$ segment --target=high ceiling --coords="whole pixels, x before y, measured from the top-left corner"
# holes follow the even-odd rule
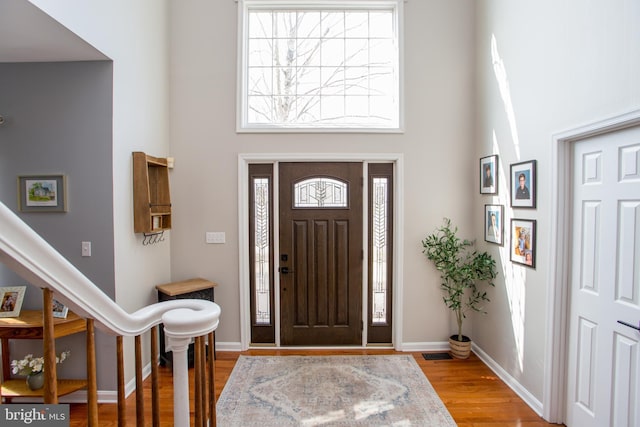
[[[70,61],[105,60],[107,57],[27,0],[0,0],[0,62],[47,62]]]

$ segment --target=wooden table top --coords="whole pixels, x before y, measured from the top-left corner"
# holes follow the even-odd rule
[[[195,278],[187,280],[169,283],[156,286],[156,289],[166,295],[170,296],[174,296],[216,287],[217,283],[201,278]]]
[[[0,328],[22,328],[43,327],[43,315],[42,310],[21,310],[19,317],[4,317],[0,318]],[[61,324],[73,322],[83,318],[72,312],[69,311],[66,318],[53,318],[54,326]]]
[[[4,318],[0,318],[0,338],[19,339],[38,339],[43,337],[43,315],[41,310],[22,310],[19,317]],[[69,311],[66,318],[53,318],[54,338],[65,336],[86,330],[86,320],[73,312]]]

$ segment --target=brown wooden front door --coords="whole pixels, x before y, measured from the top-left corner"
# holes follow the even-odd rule
[[[281,163],[279,169],[280,258],[279,262],[281,306],[281,345],[362,345],[362,262],[363,247],[362,206],[362,163]]]

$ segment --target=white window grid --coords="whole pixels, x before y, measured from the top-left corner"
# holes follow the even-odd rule
[[[402,132],[403,114],[401,98],[402,90],[402,40],[399,24],[402,20],[402,0],[318,1],[239,0],[239,71],[237,132],[308,131]],[[272,22],[283,17],[282,13],[293,11],[321,13],[330,11],[356,15],[368,12],[369,21],[377,19],[391,19],[391,26],[381,30],[381,25],[368,25],[366,33],[357,27],[326,33],[315,40],[307,36],[312,34],[307,27],[304,37],[278,37],[271,28],[264,28],[270,19],[260,20],[261,30],[249,33],[249,21],[259,13],[274,13]],[[325,44],[345,53],[341,62],[326,55],[316,55],[315,63],[295,64],[296,68],[281,65],[287,58],[272,59],[271,49],[277,52],[279,45],[295,43],[294,49],[312,49],[314,45]],[[302,76],[287,91],[275,88],[274,82],[293,71]],[[275,112],[286,103],[286,115],[296,115],[296,121],[276,120],[263,112]],[[367,116],[349,114],[354,108],[360,113],[367,109]],[[316,88],[312,88],[311,81],[329,83]],[[252,106],[254,111],[260,110],[263,114],[250,117]],[[378,54],[383,51],[392,52],[389,59]],[[328,111],[337,112],[340,118],[331,117]],[[359,82],[347,87],[344,82]],[[387,119],[380,121],[374,118],[383,116]],[[261,50],[260,43],[269,47]],[[384,13],[391,13],[391,18],[385,17]],[[383,87],[394,89],[384,91]],[[288,48],[281,52],[291,52]],[[307,108],[313,102],[313,108]]]

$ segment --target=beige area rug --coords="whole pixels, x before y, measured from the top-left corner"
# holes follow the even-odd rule
[[[366,356],[240,356],[222,392],[217,404],[217,425],[221,427],[242,426],[423,426],[437,427],[457,425],[411,355],[370,355]]]

